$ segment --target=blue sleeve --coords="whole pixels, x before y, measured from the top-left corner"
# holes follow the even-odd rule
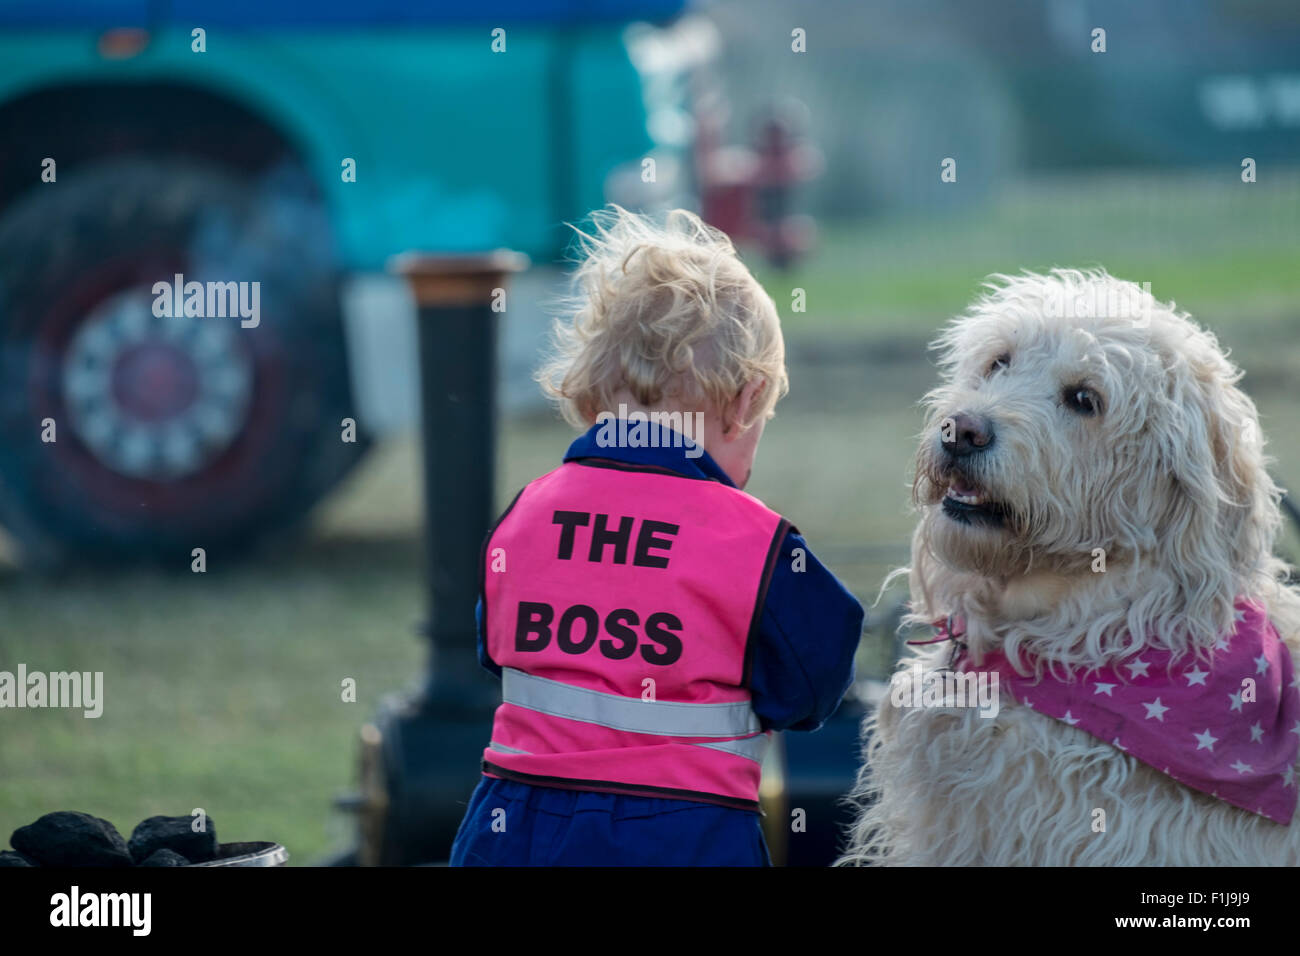
[[[483,618],[484,602],[481,595],[476,605],[475,613],[477,638],[476,639],[478,659],[481,665],[499,679],[502,677],[502,669],[490,657],[487,648],[486,636],[483,625]]]
[[[803,538],[792,527],[782,544],[771,575],[758,631],[750,640],[750,687],[753,707],[765,730],[814,731],[834,712],[854,678],[854,658],[864,623],[864,609],[838,579],[812,554]]]

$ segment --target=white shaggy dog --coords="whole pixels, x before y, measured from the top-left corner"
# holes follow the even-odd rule
[[[1240,375],[1209,333],[1135,285],[1096,271],[1055,270],[1049,275],[995,276],[988,293],[938,338],[942,384],[927,396],[928,421],[917,456],[913,496],[921,515],[912,546],[910,622],[964,621],[966,649],[974,660],[996,651],[1041,661],[1069,675],[1130,661],[1146,647],[1189,661],[1205,656],[1234,625],[1234,600],[1245,595],[1263,606],[1294,661],[1300,656],[1300,595],[1284,583],[1285,567],[1271,551],[1281,524],[1278,490],[1267,473],[1256,408],[1236,384]],[[864,729],[871,737],[854,795],[859,810],[842,863],[955,865],[1255,865],[1300,863],[1300,818],[1285,826],[1181,784],[1105,741],[1002,696],[1001,711],[991,720],[973,708],[898,706],[886,696]],[[916,655],[927,672],[946,667],[954,646],[938,642]],[[1096,573],[1097,548],[1104,549],[1105,573]]]

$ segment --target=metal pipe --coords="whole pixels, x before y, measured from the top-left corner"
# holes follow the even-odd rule
[[[472,256],[403,255],[392,262],[389,268],[407,279],[417,304],[428,618],[423,630],[430,640],[430,665],[425,683],[415,695],[388,697],[362,735],[362,793],[359,802],[360,843],[356,859],[364,865],[406,865],[446,860],[466,802],[479,777],[482,750],[489,736],[491,716],[500,699],[499,686],[477,663],[474,608],[479,594],[481,544],[496,516],[495,489],[496,407],[496,324],[498,311],[504,309],[506,276],[527,266],[527,259],[515,253],[502,251]]]
[[[479,591],[479,554],[483,538],[495,518],[495,488],[497,333],[497,302],[503,306],[507,276],[528,266],[526,256],[500,250],[480,255],[462,256],[402,255],[390,267],[407,279],[417,302],[419,348],[427,594],[429,603],[425,632],[431,641],[432,659],[423,707],[442,714],[475,717],[491,711],[499,701],[497,687],[477,665],[474,609]]]

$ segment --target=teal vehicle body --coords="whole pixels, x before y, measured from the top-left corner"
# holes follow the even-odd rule
[[[656,145],[648,134],[641,79],[621,43],[622,24],[552,29],[537,24],[506,28],[506,52],[493,54],[487,26],[419,29],[376,28],[364,34],[206,31],[206,52],[193,52],[190,30],[169,28],[151,34],[141,53],[124,59],[104,58],[88,32],[30,30],[0,33],[0,105],[46,87],[115,86],[127,97],[141,84],[172,84],[225,97],[284,133],[325,196],[344,268],[381,270],[388,256],[410,249],[464,251],[505,246],[547,259],[558,252],[564,239],[557,225],[603,203],[603,180],[615,166],[648,153]],[[154,116],[152,122],[189,125],[201,116]],[[344,182],[343,163],[355,160],[356,182]]]
[[[613,199],[634,207],[690,192],[690,80],[699,58],[674,37],[690,27],[681,0],[489,0],[478,3],[319,0],[278,4],[244,0],[12,0],[0,6],[0,443],[0,521],[34,564],[89,557],[187,562],[193,547],[237,551],[295,524],[361,458],[371,439],[413,424],[413,320],[398,281],[383,274],[400,253],[457,254],[507,248],[526,254],[535,266],[513,299],[503,378],[525,388],[542,327],[539,309],[573,234],[565,226]],[[235,326],[208,318],[150,314],[149,291],[172,277],[260,289],[261,317]],[[639,171],[651,155],[659,162],[659,178],[646,187]]]

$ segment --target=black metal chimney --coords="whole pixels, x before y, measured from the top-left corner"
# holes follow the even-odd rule
[[[470,794],[479,777],[481,754],[488,738],[492,713],[499,700],[499,685],[477,664],[474,608],[479,594],[479,559],[482,542],[495,517],[497,317],[504,308],[507,276],[528,266],[525,256],[502,250],[474,256],[402,255],[389,268],[408,280],[418,307],[428,616],[424,629],[430,640],[430,669],[422,688],[413,695],[385,700],[374,722],[362,730],[361,842],[357,861],[373,865],[401,865],[445,861]]]

